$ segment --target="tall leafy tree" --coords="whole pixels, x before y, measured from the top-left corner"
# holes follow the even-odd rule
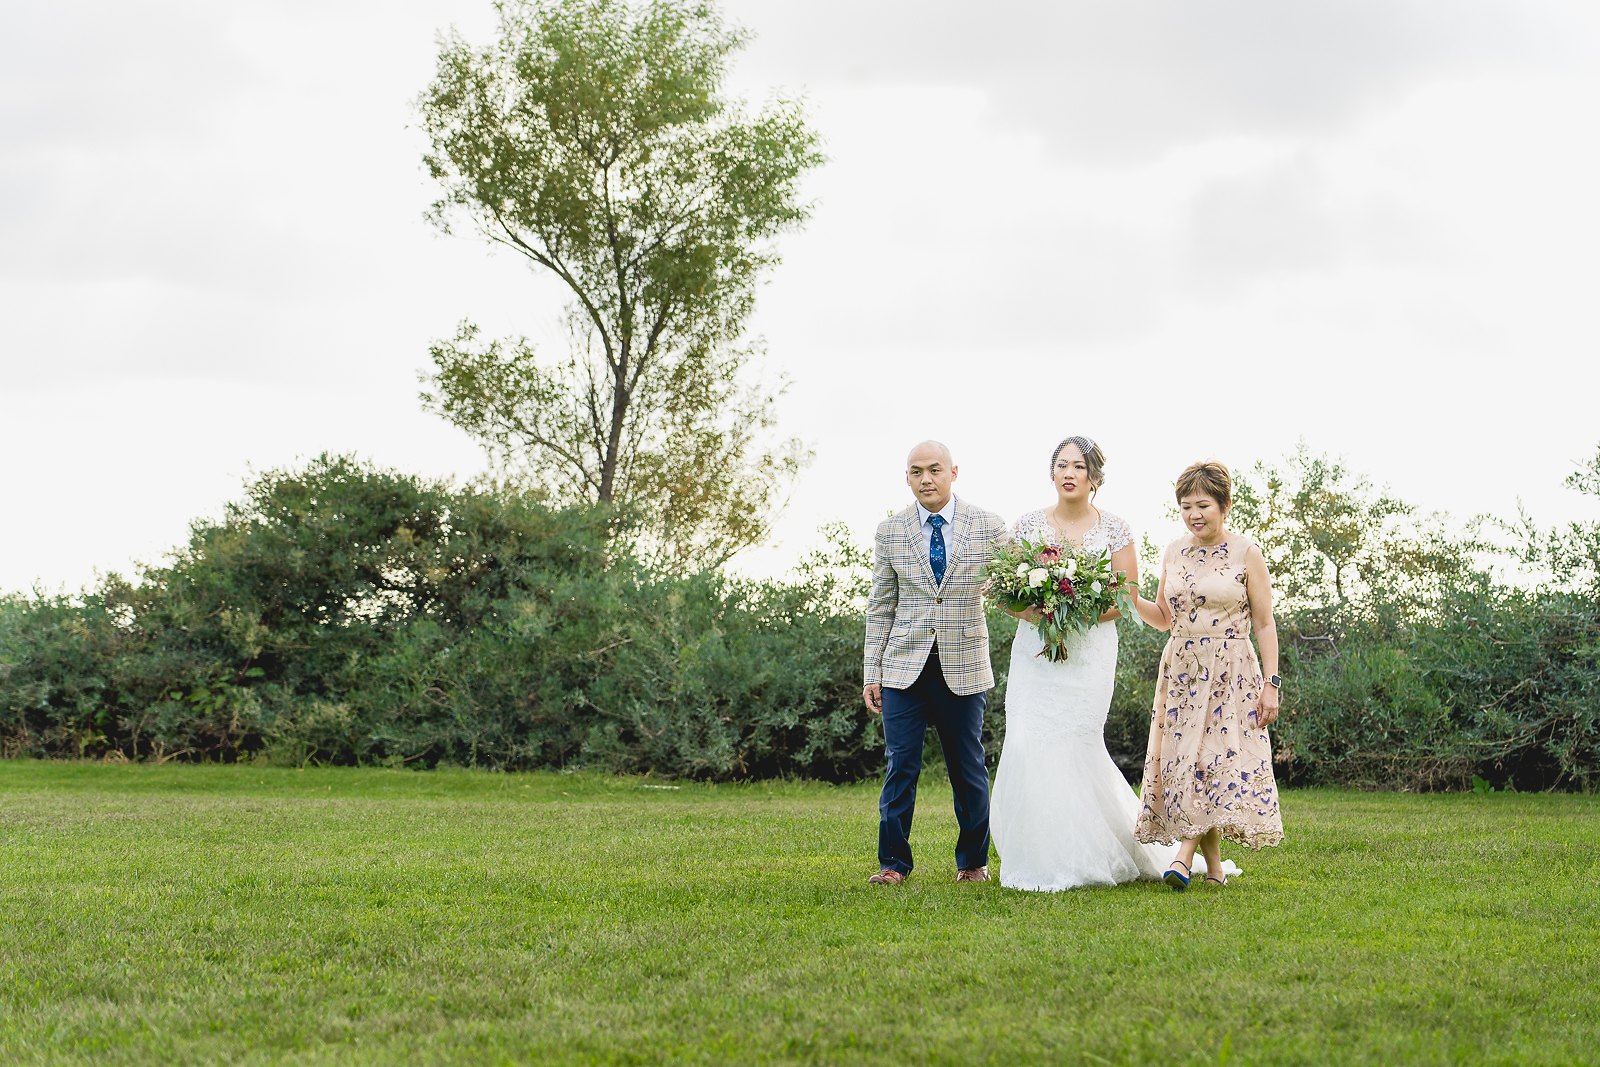
[[[799,103],[779,98],[757,110],[722,93],[728,60],[748,39],[707,4],[672,0],[539,0],[499,3],[498,39],[482,48],[449,34],[441,40],[436,76],[418,106],[431,145],[424,162],[444,189],[430,216],[447,232],[461,220],[559,280],[570,294],[568,351],[548,359],[526,340],[486,340],[467,322],[453,339],[432,346],[423,403],[477,438],[505,467],[525,471],[556,500],[624,505],[668,562],[684,567],[714,565],[763,538],[789,484],[809,456],[798,441],[773,439],[775,392],[755,385],[748,371],[758,348],[743,340],[757,284],[778,259],[773,238],[804,223],[810,208],[800,197],[800,180],[823,158]]]
[[[1475,533],[1459,534],[1448,529],[1442,517],[1418,517],[1413,506],[1372,485],[1371,479],[1349,470],[1337,459],[1311,452],[1303,443],[1280,465],[1256,464],[1251,473],[1237,478],[1234,523],[1257,538],[1264,551],[1279,600],[1292,607],[1342,607],[1378,587],[1393,595],[1427,596],[1439,593],[1471,568],[1473,553],[1485,547]]]

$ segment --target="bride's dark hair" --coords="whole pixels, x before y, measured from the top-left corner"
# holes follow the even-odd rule
[[[1058,444],[1052,454],[1050,462],[1050,477],[1054,480],[1054,468],[1061,451],[1069,445],[1076,446],[1084,458],[1092,489],[1096,490],[1104,484],[1104,474],[1105,456],[1099,447],[1092,439],[1079,435],[1067,437]]]

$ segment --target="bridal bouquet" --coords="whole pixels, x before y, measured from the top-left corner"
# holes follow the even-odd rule
[[[996,544],[985,572],[985,595],[995,603],[1016,613],[1035,607],[1044,615],[1036,625],[1043,644],[1040,654],[1054,663],[1066,659],[1066,640],[1071,633],[1088,631],[1104,612],[1117,607],[1126,617],[1136,617],[1122,571],[1112,571],[1110,555],[1020,540]]]

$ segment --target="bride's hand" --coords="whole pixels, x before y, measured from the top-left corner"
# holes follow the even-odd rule
[[[1006,612],[1014,618],[1031,624],[1036,625],[1042,620],[1043,616],[1041,609],[1034,607],[1030,607],[1020,612]]]

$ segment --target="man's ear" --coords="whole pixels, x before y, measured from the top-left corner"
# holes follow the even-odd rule
[[[950,469],[951,479],[952,483],[956,479],[959,470],[958,466],[952,465]]]

